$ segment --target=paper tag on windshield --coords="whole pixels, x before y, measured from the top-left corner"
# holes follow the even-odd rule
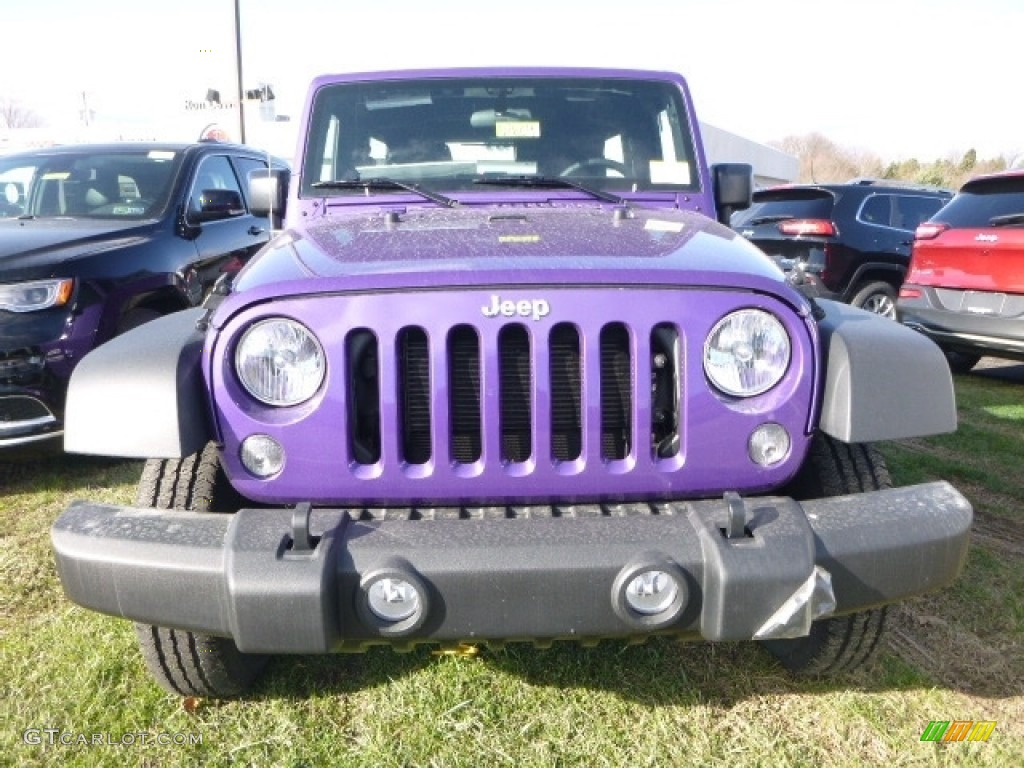
[[[539,138],[541,135],[541,127],[539,121],[524,121],[500,120],[495,124],[496,138]]]
[[[668,161],[653,161],[649,162],[651,182],[657,184],[691,184],[690,164],[686,162]]]

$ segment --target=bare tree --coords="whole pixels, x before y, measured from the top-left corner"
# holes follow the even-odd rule
[[[43,120],[31,110],[23,107],[13,100],[0,97],[0,127],[11,129],[41,127]]]
[[[773,146],[797,157],[800,161],[799,182],[840,182],[859,177],[877,177],[882,175],[883,169],[880,157],[870,153],[861,153],[842,148],[821,134],[814,133],[801,136],[790,136],[778,142],[774,142]]]

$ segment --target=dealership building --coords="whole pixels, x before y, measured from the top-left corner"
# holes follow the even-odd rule
[[[706,123],[700,123],[708,163],[737,162],[750,163],[754,170],[755,187],[764,187],[793,182],[797,179],[799,172],[799,161],[797,157],[726,131]]]

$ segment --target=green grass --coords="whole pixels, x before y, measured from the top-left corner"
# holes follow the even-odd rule
[[[883,446],[896,481],[901,484],[945,477],[961,487],[978,509],[978,530],[963,578],[946,591],[907,602],[891,612],[890,645],[875,668],[829,682],[794,680],[752,643],[680,643],[661,638],[639,646],[607,642],[592,649],[561,643],[545,651],[516,646],[468,655],[436,655],[425,648],[403,655],[381,647],[363,655],[276,658],[254,694],[239,701],[184,701],[155,687],[142,666],[130,623],[79,609],[64,598],[54,570],[47,527],[74,497],[130,503],[140,464],[64,457],[0,465],[0,514],[4,523],[0,565],[0,765],[137,766],[735,766],[1007,766],[1024,764],[1024,590],[1021,449],[1024,385],[973,374],[957,378],[961,430],[955,435]],[[989,743],[935,745],[918,740],[930,720],[997,720]],[[65,738],[135,743],[25,744],[27,729],[57,729]],[[159,734],[202,739],[195,745],[153,743]]]

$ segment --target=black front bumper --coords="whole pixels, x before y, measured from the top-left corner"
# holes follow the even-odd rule
[[[60,578],[69,597],[83,606],[136,621],[229,637],[245,652],[316,653],[362,649],[375,643],[586,640],[664,632],[722,641],[806,635],[812,619],[822,615],[822,585],[826,613],[849,613],[948,586],[960,572],[966,556],[972,509],[952,486],[942,482],[800,503],[787,498],[741,498],[642,505],[376,511],[342,510],[245,509],[231,515],[126,508],[76,502],[53,525],[52,538]],[[678,598],[670,609],[656,616],[634,612],[624,599],[626,584],[645,571],[661,571],[678,585]],[[383,579],[403,579],[421,595],[417,616],[390,624],[367,609],[367,591]]]

